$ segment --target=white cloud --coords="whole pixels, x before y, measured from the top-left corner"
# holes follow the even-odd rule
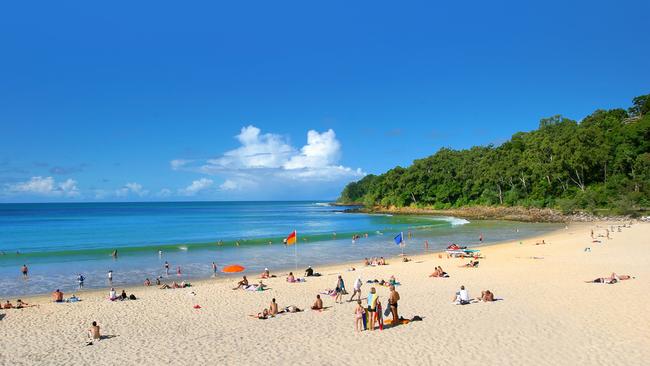
[[[242,144],[238,148],[225,152],[221,156],[203,161],[193,161],[194,164],[185,163],[181,164],[172,162],[172,166],[181,167],[186,170],[212,175],[220,175],[226,178],[219,188],[224,191],[242,190],[243,187],[278,185],[288,181],[307,183],[312,182],[343,182],[362,177],[366,174],[362,170],[338,165],[341,155],[341,144],[336,137],[335,132],[331,129],[321,133],[312,129],[307,132],[307,144],[298,149],[291,146],[286,138],[278,134],[268,133],[262,133],[259,128],[251,125],[242,128],[239,134],[234,137]]]
[[[187,196],[193,196],[200,192],[205,190],[209,188],[214,184],[213,180],[206,178],[201,178],[201,179],[193,181],[190,185],[185,188],[179,190],[179,194]]]
[[[148,195],[149,191],[143,188],[141,184],[134,182],[130,182],[132,183],[127,183],[122,187],[115,191],[115,195],[118,197],[125,197],[129,195],[129,194],[133,194],[142,197]]]
[[[322,133],[312,130],[308,131],[307,140],[307,145],[303,146],[299,154],[293,156],[284,164],[284,168],[289,170],[300,169],[312,169],[328,167],[337,162],[340,157],[340,145],[333,130],[329,129],[328,131]]]
[[[170,162],[171,168],[174,170],[178,170],[191,163],[192,163],[192,160],[182,159],[175,159],[171,161]]]
[[[76,197],[80,195],[76,180],[68,179],[62,182],[57,183],[53,177],[45,177],[37,176],[31,178],[29,181],[21,182],[7,186],[6,192],[14,194],[30,194],[46,196],[72,197]]]
[[[235,181],[228,179],[222,183],[219,187],[222,191],[236,190],[240,187],[238,185]]]

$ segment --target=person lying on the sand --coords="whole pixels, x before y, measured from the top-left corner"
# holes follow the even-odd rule
[[[368,258],[365,258],[364,261],[364,265],[366,266],[370,266],[371,264]]]
[[[494,296],[494,295],[490,290],[486,290],[481,292],[481,296],[476,299],[483,302],[491,302],[495,301]]]
[[[278,314],[278,306],[275,298],[273,298],[270,304],[269,309],[269,314],[270,316],[274,316]]]
[[[246,276],[243,276],[243,279],[237,283],[237,287],[233,288],[233,290],[236,290],[242,288],[246,288],[249,284],[247,279]]]
[[[479,263],[479,261],[475,260],[470,260],[470,262],[464,265],[458,267],[465,268],[474,268],[478,267]]]
[[[302,312],[303,310],[293,305],[291,305],[284,308],[285,312],[292,313]]]
[[[535,246],[536,245],[545,245],[545,243],[546,245],[545,240],[540,241],[542,242],[536,242]]]
[[[269,311],[266,309],[265,309],[260,313],[258,313],[256,317],[259,319],[268,319],[269,315]]]
[[[404,256],[402,260],[403,262],[407,262],[411,261],[409,258],[405,257]]]
[[[314,304],[311,308],[313,310],[322,310],[323,308],[323,302],[319,294],[318,296],[317,294],[316,299],[316,300]]]
[[[292,283],[296,282],[295,276],[294,276],[292,272],[289,272],[289,274],[286,279],[287,282]]]
[[[617,275],[616,273],[612,273],[609,277],[605,277],[597,278],[591,281],[584,281],[587,283],[595,283],[614,284],[623,280],[628,280],[633,278],[635,278],[628,275]]]
[[[58,289],[52,293],[52,298],[54,302],[63,302],[63,293]]]
[[[31,305],[27,303],[22,301],[21,299],[17,299],[16,309],[20,309],[28,307],[34,307],[38,305]]]
[[[245,290],[250,291],[263,291],[265,288],[266,290],[267,285],[263,284],[262,280],[260,280],[259,283],[250,285],[245,288]]]

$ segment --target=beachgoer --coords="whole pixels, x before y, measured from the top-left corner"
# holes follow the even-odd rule
[[[118,256],[118,251],[116,250],[115,249],[112,253],[112,256],[115,260]]]
[[[376,321],[376,309],[378,297],[376,293],[375,287],[371,287],[370,292],[367,298],[367,309],[369,318],[367,324],[370,331],[374,330],[374,325]]]
[[[169,274],[169,270],[170,266],[167,260],[166,262],[165,260],[164,267],[167,277]]]
[[[13,304],[8,300],[7,300],[3,307],[5,309],[10,309],[14,308]]]
[[[115,289],[113,288],[111,288],[109,292],[109,295],[108,299],[112,301],[115,301],[117,299],[117,295]]]
[[[177,268],[176,272],[178,277],[181,277],[182,276],[181,267],[179,266],[177,266]]]
[[[90,339],[88,345],[92,345],[93,341],[97,340],[98,341],[101,339],[100,328],[97,324],[97,322],[93,321],[91,326],[88,332],[88,335]]]
[[[111,270],[109,270],[107,274],[107,279],[108,277],[109,284],[112,284],[113,280],[113,271]]]
[[[212,262],[212,263],[211,267],[212,265],[213,276],[216,276],[217,275],[217,271],[218,269],[216,264],[214,263],[216,262]]]
[[[361,293],[362,281],[360,277],[358,277],[355,282],[353,288],[353,293],[349,301],[349,302],[353,301],[354,296],[356,295],[358,296],[358,300],[360,300]]]
[[[34,307],[37,305],[31,305],[27,303],[22,301],[21,299],[17,299],[16,309],[20,309],[28,307]]]
[[[323,303],[321,298],[320,295],[317,295],[316,298],[314,305],[310,308],[313,310],[322,310],[323,308]]]
[[[465,305],[470,303],[470,298],[468,292],[462,284],[459,291],[455,294],[453,302],[459,305]]]
[[[233,288],[233,290],[237,290],[238,289],[247,287],[249,284],[247,279],[246,276],[243,276],[243,279],[237,283],[237,287]]]
[[[28,268],[25,263],[24,265],[23,263],[22,269],[21,267],[21,272],[24,279],[26,279],[28,276]]]
[[[339,275],[337,281],[337,283],[335,289],[336,292],[335,303],[340,302],[341,304],[343,303],[342,298],[342,296],[345,290],[345,287],[344,282],[341,275]]]
[[[264,272],[261,274],[261,278],[263,279],[267,279],[271,277],[270,272],[268,268],[265,268]]]
[[[480,301],[487,302],[491,302],[495,301],[494,296],[494,295],[490,290],[486,290],[481,292],[481,297],[477,298]]]
[[[392,326],[396,326],[399,318],[398,315],[398,303],[400,299],[400,297],[399,293],[395,290],[395,286],[391,285],[390,287],[389,285],[390,292],[389,296],[388,301],[392,315]]]
[[[289,272],[288,277],[287,275],[286,281],[292,283],[296,282],[296,280],[292,272]]]
[[[78,284],[80,289],[83,289],[85,277],[81,274],[80,275],[79,273],[77,278]]]
[[[151,286],[151,280],[150,282],[149,278],[146,278],[144,282],[144,286]]]
[[[278,306],[275,298],[273,298],[270,304],[269,309],[269,314],[272,316],[276,316],[278,313]]]
[[[371,264],[368,258],[365,258],[364,263],[365,266],[370,266]]]
[[[119,297],[120,300],[123,301],[127,299],[128,299],[128,297],[124,289],[123,290],[120,296]]]
[[[355,316],[355,331],[359,331],[363,330],[363,316],[365,312],[365,311],[362,305],[361,300],[357,300],[357,305],[354,312]]]
[[[159,275],[156,279],[156,285],[159,286],[161,285],[161,278]]]
[[[314,272],[311,266],[309,266],[305,271],[305,277],[310,277],[314,275]]]
[[[257,318],[260,319],[267,319],[269,315],[269,313],[268,309],[263,309],[263,311],[262,312],[257,314]]]
[[[63,302],[63,293],[58,289],[52,293],[52,298],[54,302]]]

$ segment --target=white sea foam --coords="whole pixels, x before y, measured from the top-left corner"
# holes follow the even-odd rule
[[[327,207],[330,206],[330,203],[329,203],[318,202],[314,204],[317,206]]]
[[[463,225],[470,223],[471,222],[465,219],[453,217],[437,217],[434,219],[438,219],[440,220],[449,222],[452,226],[453,227]]]

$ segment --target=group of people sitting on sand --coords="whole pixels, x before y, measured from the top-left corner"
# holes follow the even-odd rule
[[[429,275],[429,277],[435,277],[448,278],[449,276],[442,268],[441,266],[437,266],[436,268],[435,266],[434,272]]]
[[[472,301],[467,290],[466,290],[465,286],[461,286],[459,291],[456,292],[452,301],[454,303],[458,305],[466,305],[471,303]],[[486,302],[491,302],[496,301],[493,293],[489,290],[481,291],[481,296],[476,298],[477,301]]]
[[[77,302],[82,301],[74,294],[69,298],[64,300],[64,294],[58,289],[57,289],[52,293],[51,297],[53,302],[58,303],[68,302],[69,303]]]
[[[293,305],[287,306],[282,309],[279,309],[278,305],[275,298],[273,298],[268,308],[265,308],[260,312],[256,315],[252,315],[250,316],[259,319],[267,319],[270,317],[274,317],[279,314],[284,313],[293,313],[302,312],[303,310]]]
[[[114,288],[112,288],[109,292],[108,300],[113,301],[115,301],[136,300],[136,296],[134,294],[128,295],[127,295],[125,290],[123,289],[120,295],[117,294]]]
[[[253,284],[249,284],[249,282],[246,276],[243,276],[242,280],[241,280],[237,283],[236,287],[233,288],[233,290],[244,289],[242,290],[253,291],[263,291],[267,289],[269,287],[265,284],[264,284],[262,280],[259,281],[259,283]]]
[[[632,279],[633,277],[629,275],[617,275],[616,273],[612,273],[609,277],[600,277],[590,281],[584,281],[587,283],[597,283],[610,284],[614,284],[620,281]]]
[[[378,258],[376,257],[372,257],[371,259],[367,258],[364,258],[364,265],[367,266],[376,266],[385,265],[387,264],[383,256]]]

